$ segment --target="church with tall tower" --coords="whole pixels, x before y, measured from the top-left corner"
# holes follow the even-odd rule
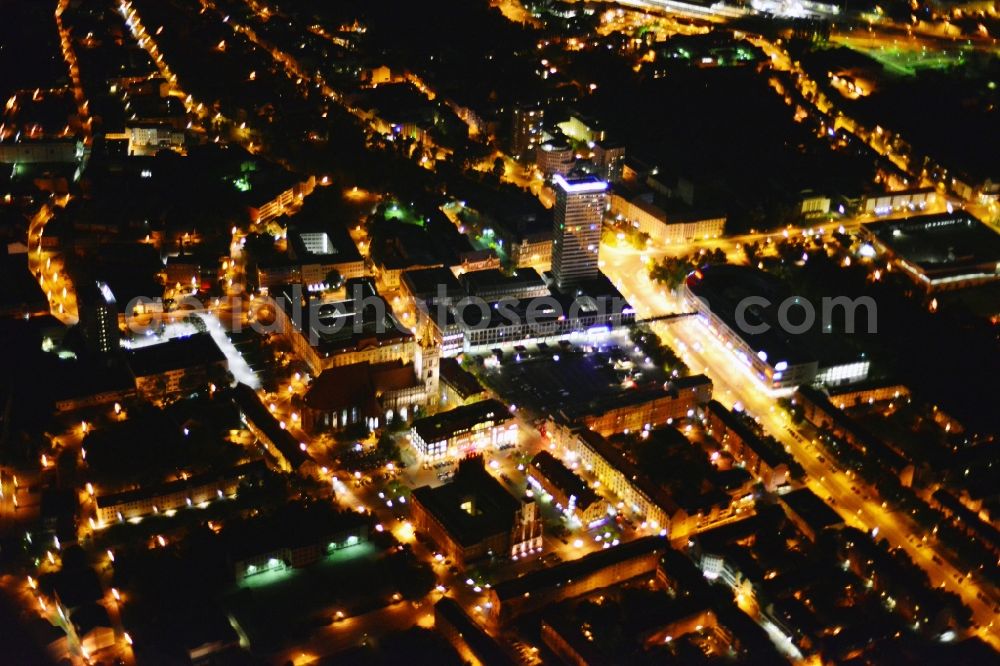
[[[430,327],[426,326],[415,350],[414,367],[418,381],[423,382],[426,393],[427,406],[433,411],[440,402],[440,367],[441,349],[430,331]]]
[[[441,402],[440,373],[441,350],[429,330],[425,330],[415,345],[412,364],[399,359],[377,363],[365,361],[326,369],[311,384],[306,394],[297,406],[301,409],[303,426],[309,432],[340,429],[356,424],[363,424],[372,430],[396,419],[406,420],[436,412]]]

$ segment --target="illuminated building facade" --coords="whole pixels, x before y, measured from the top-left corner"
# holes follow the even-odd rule
[[[818,333],[813,325],[830,320],[833,309],[825,299],[821,311],[804,297],[794,295],[778,278],[751,267],[732,265],[713,265],[694,271],[684,282],[683,293],[686,301],[709,331],[762,383],[773,390],[789,392],[799,386],[820,383],[827,385],[849,384],[866,380],[871,363],[866,357],[838,344],[838,338],[824,325],[823,335]],[[859,317],[858,328],[871,327],[871,311],[866,307],[856,308],[853,303],[843,307],[853,319],[855,308]],[[812,322],[803,330],[793,330],[809,317],[802,310],[813,312]]]
[[[607,183],[593,176],[565,178],[557,175],[554,179],[556,194],[554,212],[552,272],[559,290],[598,276],[598,256],[606,197]]]
[[[423,486],[413,491],[410,502],[413,521],[416,528],[427,533],[441,548],[444,555],[460,565],[490,557],[505,559],[516,559],[542,550],[542,519],[534,500],[514,498],[486,469],[481,456],[473,456],[460,462],[454,477],[450,483],[434,488]]]
[[[537,146],[535,150],[535,162],[538,169],[545,177],[560,176],[566,175],[573,166],[575,155],[569,143],[564,141],[549,141]]]
[[[584,426],[605,436],[620,433],[637,432],[670,424],[676,420],[694,416],[697,409],[708,402],[712,395],[712,381],[704,375],[693,375],[672,380],[663,387],[642,391],[637,390],[609,397],[601,401],[577,405],[563,410],[561,415],[567,422]]]
[[[103,525],[197,505],[223,498],[232,497],[243,480],[254,476],[259,477],[267,470],[262,460],[238,466],[221,474],[205,474],[169,482],[152,488],[145,488],[113,494],[99,495],[96,499],[98,524]]]
[[[318,376],[324,369],[363,362],[382,363],[396,360],[408,363],[414,360],[417,346],[413,334],[395,319],[390,306],[377,292],[371,279],[363,278],[356,280],[348,280],[344,287],[349,297],[341,301],[324,302],[294,285],[274,295],[274,301],[268,305],[273,308],[276,329],[286,338],[296,354],[307,363],[312,373]]]
[[[919,286],[929,292],[959,289],[1000,280],[1000,234],[966,212],[957,210],[949,213],[919,216],[860,225],[859,236],[877,253],[885,256]]]
[[[462,406],[431,416],[416,420],[411,428],[411,439],[414,447],[424,459],[433,461],[460,458],[490,449],[496,450],[502,447],[517,445],[519,431],[517,423],[507,408],[497,400],[489,399]]]
[[[115,298],[107,284],[103,282],[97,282],[92,285],[84,285],[77,293],[81,327],[85,341],[92,350],[101,354],[108,354],[120,349],[119,314]]]
[[[511,152],[514,158],[520,160],[534,156],[535,150],[542,140],[543,135],[544,109],[539,106],[514,107],[512,121]]]

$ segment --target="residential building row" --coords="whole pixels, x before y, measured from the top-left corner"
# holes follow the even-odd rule
[[[661,387],[632,391],[598,400],[563,408],[557,416],[561,422],[587,428],[605,436],[620,433],[637,433],[641,431],[672,424],[676,421],[694,416],[697,410],[708,402],[712,395],[712,382],[707,376],[699,374],[671,379]]]
[[[526,471],[527,482],[543,498],[547,495],[552,503],[568,520],[575,521],[589,528],[595,527],[608,519],[611,512],[609,503],[601,497],[579,476],[548,451],[543,450],[534,456]]]
[[[693,508],[689,511],[682,507],[670,494],[653,482],[621,451],[601,435],[593,431],[581,428],[573,430],[550,422],[546,429],[553,441],[561,445],[567,453],[568,458],[579,464],[600,483],[600,488],[620,500],[619,511],[625,510],[635,515],[649,528],[671,538],[679,538],[734,517],[740,508],[730,497],[724,502],[714,502],[708,507]]]
[[[847,444],[864,457],[874,459],[879,465],[897,475],[904,486],[912,485],[915,472],[915,465],[899,452],[855,422],[841,409],[833,404],[830,399],[822,390],[805,385],[796,392],[794,399],[795,404],[800,407],[805,420]]]
[[[669,542],[661,536],[646,536],[544,569],[532,571],[518,578],[501,581],[488,590],[490,620],[501,627],[520,616],[543,608],[553,603],[581,596],[590,592],[655,572],[660,557],[669,547]]]
[[[735,414],[716,400],[710,400],[704,408],[709,433],[717,440],[750,472],[763,483],[767,490],[773,492],[789,482],[789,468],[783,457],[770,446],[766,445],[757,434]]]
[[[179,479],[156,486],[96,496],[97,523],[101,526],[139,518],[156,513],[163,513],[187,507],[199,506],[219,499],[233,497],[240,485],[249,479],[261,476],[266,468],[262,460],[239,465],[221,473],[206,473]]]

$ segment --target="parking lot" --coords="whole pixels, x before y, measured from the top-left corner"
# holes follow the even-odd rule
[[[608,337],[599,343],[575,344],[564,343],[529,347],[504,353],[498,364],[494,354],[477,358],[483,368],[482,375],[489,387],[505,401],[532,412],[554,413],[568,405],[574,405],[608,397],[639,387],[661,384],[667,380],[667,375],[662,369],[649,362],[624,335]]]

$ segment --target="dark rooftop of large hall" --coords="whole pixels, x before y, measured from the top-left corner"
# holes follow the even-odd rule
[[[481,457],[473,457],[461,461],[452,482],[435,488],[424,486],[413,490],[413,497],[444,526],[448,533],[461,545],[472,545],[488,537],[510,529],[513,525],[515,513],[520,509],[520,501],[514,497],[486,470]]]

